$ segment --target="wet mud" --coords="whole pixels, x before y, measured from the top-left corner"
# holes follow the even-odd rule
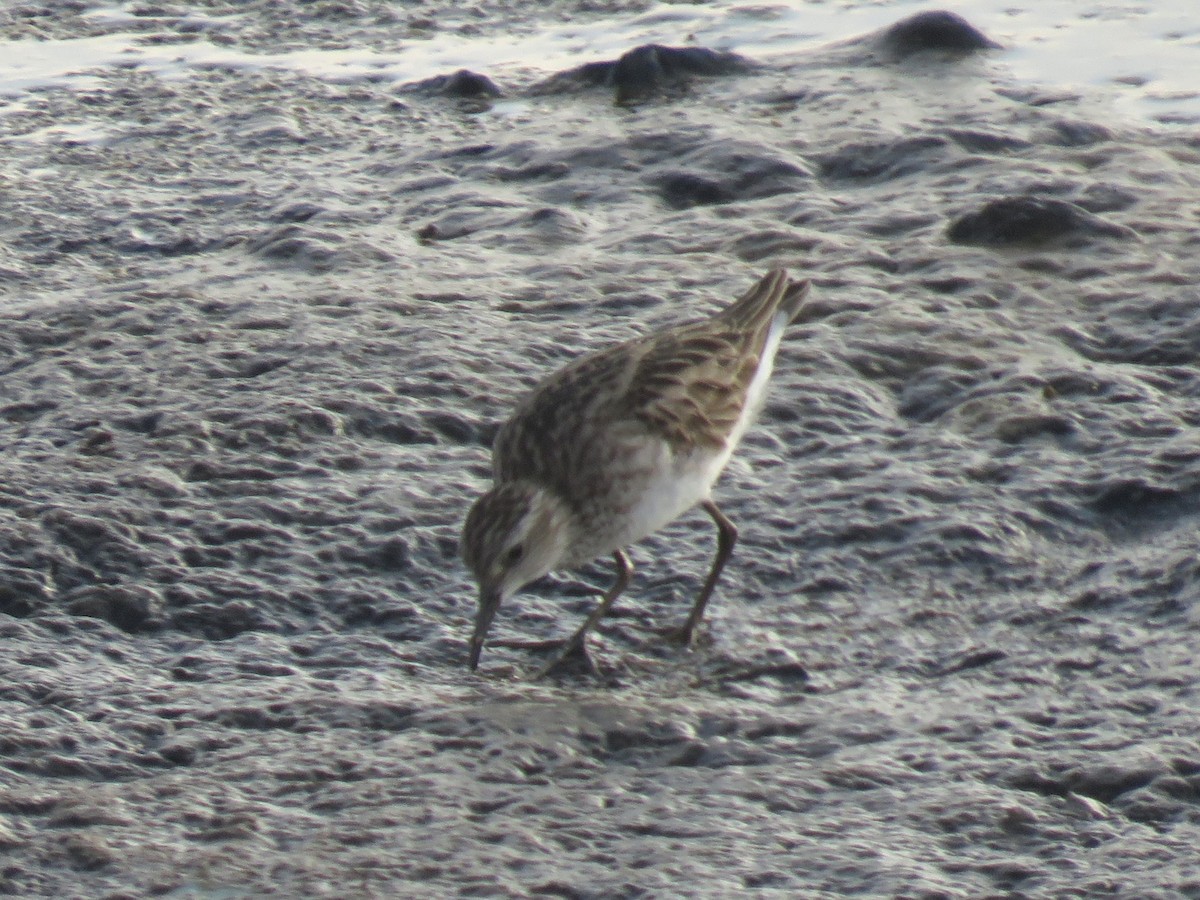
[[[543,896],[1200,897],[1200,716],[1197,697],[1200,487],[1200,142],[1195,131],[1121,120],[1097,97],[1012,80],[973,25],[942,17],[712,71],[681,36],[637,55],[623,94],[616,63],[564,91],[545,91],[548,72],[430,72],[426,87],[265,67],[198,65],[169,77],[133,66],[104,68],[79,87],[34,89],[0,106],[5,216],[0,223],[0,892],[23,897],[305,897]],[[773,265],[813,279],[813,301],[780,349],[770,400],[716,493],[742,535],[693,653],[671,646],[660,629],[681,622],[713,552],[712,524],[699,510],[634,548],[635,582],[590,643],[600,674],[531,683],[542,657],[518,644],[570,634],[611,577],[605,564],[545,579],[502,609],[478,675],[464,665],[475,597],[456,550],[461,517],[488,479],[489,444],[508,408],[539,377],[582,351],[715,310]],[[81,37],[115,27],[161,42],[215,41],[252,50],[359,45],[387,49],[447,26],[448,8],[335,3],[153,5],[108,26],[81,5],[10,7],[0,19],[4,37]],[[486,4],[470,15],[482,34],[535,28],[528,4]],[[546,17],[602,19],[637,5],[560,4]]]

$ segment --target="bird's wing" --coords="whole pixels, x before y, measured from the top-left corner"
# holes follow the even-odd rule
[[[660,334],[646,349],[637,364],[622,402],[625,415],[640,422],[652,433],[668,442],[676,453],[695,449],[721,449],[741,414],[749,385],[759,364],[758,353],[747,347],[743,335],[733,328],[713,328],[714,319]]]
[[[573,478],[580,464],[580,449],[588,446],[584,433],[602,432],[605,423],[611,420],[613,406],[625,394],[632,371],[630,365],[630,350],[646,339],[639,339],[582,357],[550,375],[532,389],[497,434],[493,447],[493,467],[496,480],[500,482],[525,478],[544,483],[554,483]]]
[[[796,315],[808,290],[808,282],[792,282],[783,268],[768,273],[738,299],[713,318],[675,328],[651,337],[630,381],[626,397],[628,412],[670,443],[677,453],[699,448],[723,449],[741,416],[747,402],[749,390],[760,365],[768,333],[782,310],[786,323]]]
[[[498,433],[493,450],[493,466],[497,482],[525,478],[558,485],[567,497],[573,492],[571,482],[599,456],[612,449],[610,442],[642,431],[665,441],[676,453],[723,448],[745,406],[748,389],[758,369],[767,333],[780,308],[791,319],[807,291],[807,282],[791,282],[784,270],[773,270],[717,316],[654,333],[587,355],[547,377],[525,398]]]

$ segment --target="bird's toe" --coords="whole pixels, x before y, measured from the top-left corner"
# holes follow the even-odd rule
[[[535,673],[532,680],[538,680],[550,676],[581,674],[594,675],[597,670],[584,642],[572,640],[558,644],[560,649],[558,653]]]

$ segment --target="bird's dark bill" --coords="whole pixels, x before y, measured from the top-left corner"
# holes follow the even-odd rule
[[[502,599],[499,592],[481,594],[473,634],[470,641],[469,662],[469,670],[476,671],[488,631],[499,607]]]

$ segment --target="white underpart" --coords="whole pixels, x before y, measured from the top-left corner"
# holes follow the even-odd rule
[[[765,401],[769,381],[773,371],[773,364],[785,329],[788,323],[788,314],[781,310],[776,315],[771,325],[762,351],[760,364],[748,390],[747,402],[727,444],[728,449],[721,462],[722,468],[740,442],[745,432],[753,422]]]
[[[625,540],[619,546],[634,542],[658,530],[709,496],[713,486],[763,404],[774,361],[787,321],[787,313],[780,311],[770,327],[762,352],[760,364],[749,386],[747,400],[741,415],[723,448],[718,451],[704,451],[672,460],[672,455],[664,443],[645,450],[638,462],[652,466],[660,473],[644,490],[631,510]]]

